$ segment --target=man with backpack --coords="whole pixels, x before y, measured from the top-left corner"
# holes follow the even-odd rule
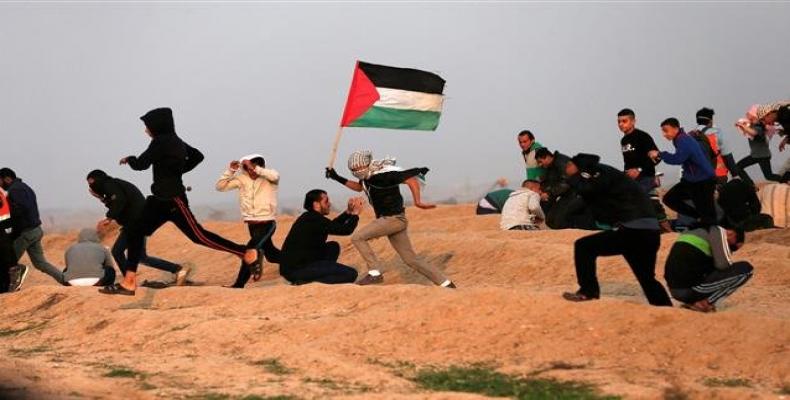
[[[688,133],[693,137],[698,140],[703,148],[704,153],[708,156],[714,169],[716,177],[716,181],[718,185],[722,185],[726,183],[728,179],[728,173],[734,177],[738,176],[737,168],[732,154],[726,147],[721,133],[719,129],[713,125],[714,110],[710,108],[704,107],[696,112],[697,129]],[[706,141],[701,140],[706,138]]]
[[[654,161],[663,161],[671,165],[682,165],[682,179],[666,193],[663,199],[665,205],[676,212],[695,218],[702,226],[710,226],[716,224],[716,212],[714,200],[715,183],[714,172],[710,159],[704,152],[699,141],[686,134],[676,118],[668,118],[661,123],[661,128],[665,138],[673,142],[676,149],[675,153],[653,150],[648,154]],[[692,200],[693,206],[687,205],[686,200]]]

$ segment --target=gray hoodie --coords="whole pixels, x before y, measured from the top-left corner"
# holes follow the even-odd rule
[[[113,258],[109,250],[101,244],[96,230],[91,228],[87,228],[81,230],[78,236],[78,242],[68,248],[65,255],[66,269],[64,272],[64,280],[67,282],[71,280],[83,278],[102,278],[105,274],[104,268],[114,268]]]

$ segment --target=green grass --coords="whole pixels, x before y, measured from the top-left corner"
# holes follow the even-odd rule
[[[9,352],[12,356],[23,357],[30,356],[36,354],[44,353],[52,351],[50,347],[41,345],[43,346],[38,346],[30,348],[12,348]]]
[[[707,386],[712,387],[752,387],[751,383],[748,379],[736,378],[706,378],[703,383]]]
[[[586,383],[550,379],[528,378],[500,373],[489,367],[480,365],[463,366],[452,366],[444,369],[430,368],[418,371],[412,380],[424,389],[435,391],[445,391],[473,393],[497,397],[508,397],[524,400],[560,399],[589,400],[619,399],[615,396],[604,396],[599,394],[594,386]]]
[[[129,368],[120,366],[115,366],[117,367],[112,367],[109,371],[102,375],[105,377],[112,378],[124,378],[141,379],[146,377],[146,374]]]
[[[261,366],[268,372],[272,374],[279,375],[286,375],[290,374],[294,371],[283,364],[276,358],[270,358],[252,362],[253,365]]]
[[[46,321],[41,323],[35,324],[31,324],[23,328],[18,329],[4,328],[0,328],[0,337],[16,336],[22,333],[34,330],[43,327],[47,323]]]

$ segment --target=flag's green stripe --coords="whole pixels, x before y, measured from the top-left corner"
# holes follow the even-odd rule
[[[348,126],[355,127],[375,127],[391,129],[430,130],[436,130],[441,113],[437,112],[395,109],[373,106],[360,117],[349,124]]]

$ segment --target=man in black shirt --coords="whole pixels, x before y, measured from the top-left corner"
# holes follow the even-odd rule
[[[656,189],[660,186],[655,169],[656,162],[647,154],[651,151],[659,149],[649,134],[635,127],[635,114],[633,110],[626,108],[618,112],[617,117],[618,127],[623,134],[620,142],[624,163],[624,171],[627,176],[637,182],[642,189],[650,198],[656,212],[662,231],[667,232],[671,231],[664,207],[661,203]]]
[[[368,241],[381,237],[387,237],[395,250],[407,265],[428,278],[435,284],[444,287],[455,288],[454,284],[441,271],[419,259],[413,249],[407,232],[408,222],[406,218],[403,198],[400,192],[400,184],[407,184],[412,192],[415,206],[422,209],[432,209],[436,206],[421,202],[419,182],[414,177],[428,173],[428,168],[415,168],[402,171],[391,165],[384,165],[384,161],[373,161],[371,151],[359,151],[352,154],[349,160],[349,168],[359,181],[353,182],[338,175],[334,169],[327,168],[327,177],[336,181],[357,192],[365,191],[376,215],[376,219],[353,235],[352,242],[371,269],[358,284],[365,285],[383,283],[383,277],[380,271],[380,262]]]
[[[328,284],[353,283],[357,277],[357,270],[337,262],[340,254],[340,245],[334,241],[327,242],[328,235],[350,236],[357,226],[359,219],[358,215],[363,207],[363,198],[353,198],[349,200],[346,211],[333,220],[325,217],[330,213],[331,205],[327,192],[315,188],[306,194],[304,202],[305,212],[295,221],[285,240],[281,252],[280,274],[291,283],[298,284],[317,282]]]
[[[96,169],[90,172],[86,179],[89,186],[89,192],[96,197],[107,207],[106,218],[98,223],[99,227],[107,225],[114,221],[122,228],[111,249],[111,253],[121,273],[125,275],[125,268],[127,260],[126,254],[129,246],[129,238],[128,227],[140,219],[145,202],[145,198],[139,189],[133,184],[127,181],[107,175],[104,171]],[[184,285],[190,268],[158,258],[147,255],[145,239],[144,238],[140,262],[149,267],[172,273],[176,285]]]

